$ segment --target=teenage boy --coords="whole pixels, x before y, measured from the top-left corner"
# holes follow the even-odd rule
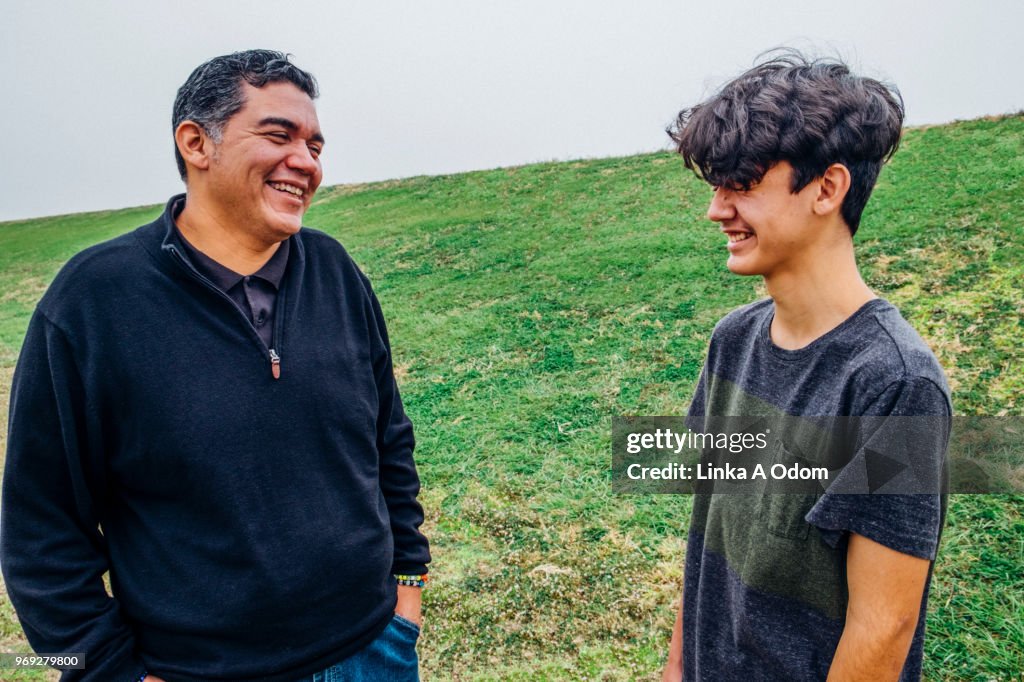
[[[925,485],[925,495],[867,485],[875,494],[843,494],[872,479],[870,456],[883,449],[885,463],[901,459],[900,447],[910,446],[940,480],[952,406],[943,372],[927,346],[892,305],[876,296],[861,279],[854,257],[853,236],[882,165],[897,149],[903,118],[902,101],[896,89],[854,74],[840,61],[810,60],[795,52],[784,52],[744,73],[707,101],[682,112],[670,134],[686,164],[714,188],[707,217],[722,227],[730,272],[763,277],[770,297],[731,312],[716,325],[687,421],[695,429],[719,416],[775,415],[771,463],[828,457],[798,444],[801,429],[785,429],[792,418],[849,418],[840,441],[849,451],[830,484],[806,494],[697,494],[689,531],[683,595],[663,680],[907,680],[920,678],[927,592],[945,510],[939,485]],[[907,416],[932,419],[928,429]]]

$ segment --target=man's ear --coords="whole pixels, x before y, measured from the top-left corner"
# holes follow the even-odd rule
[[[813,205],[813,209],[816,214],[823,216],[833,212],[838,213],[851,185],[851,178],[849,170],[845,165],[838,163],[833,163],[825,171],[818,181],[818,193]]]
[[[180,153],[187,165],[202,170],[208,169],[213,151],[213,146],[212,142],[200,125],[190,120],[186,120],[179,124],[175,131],[175,142]]]

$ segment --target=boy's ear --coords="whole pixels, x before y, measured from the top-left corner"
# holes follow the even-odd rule
[[[213,148],[212,142],[200,125],[190,120],[186,120],[179,124],[175,131],[175,143],[187,166],[202,170],[208,169]]]
[[[838,213],[851,185],[851,178],[849,170],[845,165],[838,163],[833,163],[825,171],[818,181],[818,193],[815,199],[813,209],[816,214],[823,216],[833,212]]]

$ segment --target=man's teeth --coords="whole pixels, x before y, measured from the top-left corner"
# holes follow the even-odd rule
[[[727,235],[729,243],[734,243],[742,241],[754,236],[749,233],[731,233]]]
[[[302,189],[289,185],[282,183],[269,183],[272,188],[283,191],[288,192],[299,197],[303,196],[304,192]]]

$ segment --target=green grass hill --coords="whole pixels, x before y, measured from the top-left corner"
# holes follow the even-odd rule
[[[548,164],[322,189],[304,222],[337,236],[372,280],[389,323],[398,380],[418,435],[417,455],[434,558],[421,653],[425,680],[658,680],[679,593],[690,499],[682,496],[618,496],[611,493],[609,446],[612,414],[683,415],[690,400],[713,324],[730,309],[764,295],[755,279],[735,277],[726,271],[723,238],[704,215],[711,192],[667,152],[629,157]],[[1024,117],[1018,116],[907,130],[901,149],[883,172],[856,239],[862,271],[872,288],[897,305],[935,351],[949,375],[957,414],[1024,415]],[[1019,680],[1024,660],[1024,497],[958,495],[951,504],[930,598],[926,663],[927,680]],[[0,413],[6,418],[11,372],[33,307],[63,262],[82,248],[132,229],[161,212],[156,206],[0,223]],[[0,593],[0,651],[22,651],[27,645],[6,596]],[[48,673],[2,670],[2,679],[56,679]]]

